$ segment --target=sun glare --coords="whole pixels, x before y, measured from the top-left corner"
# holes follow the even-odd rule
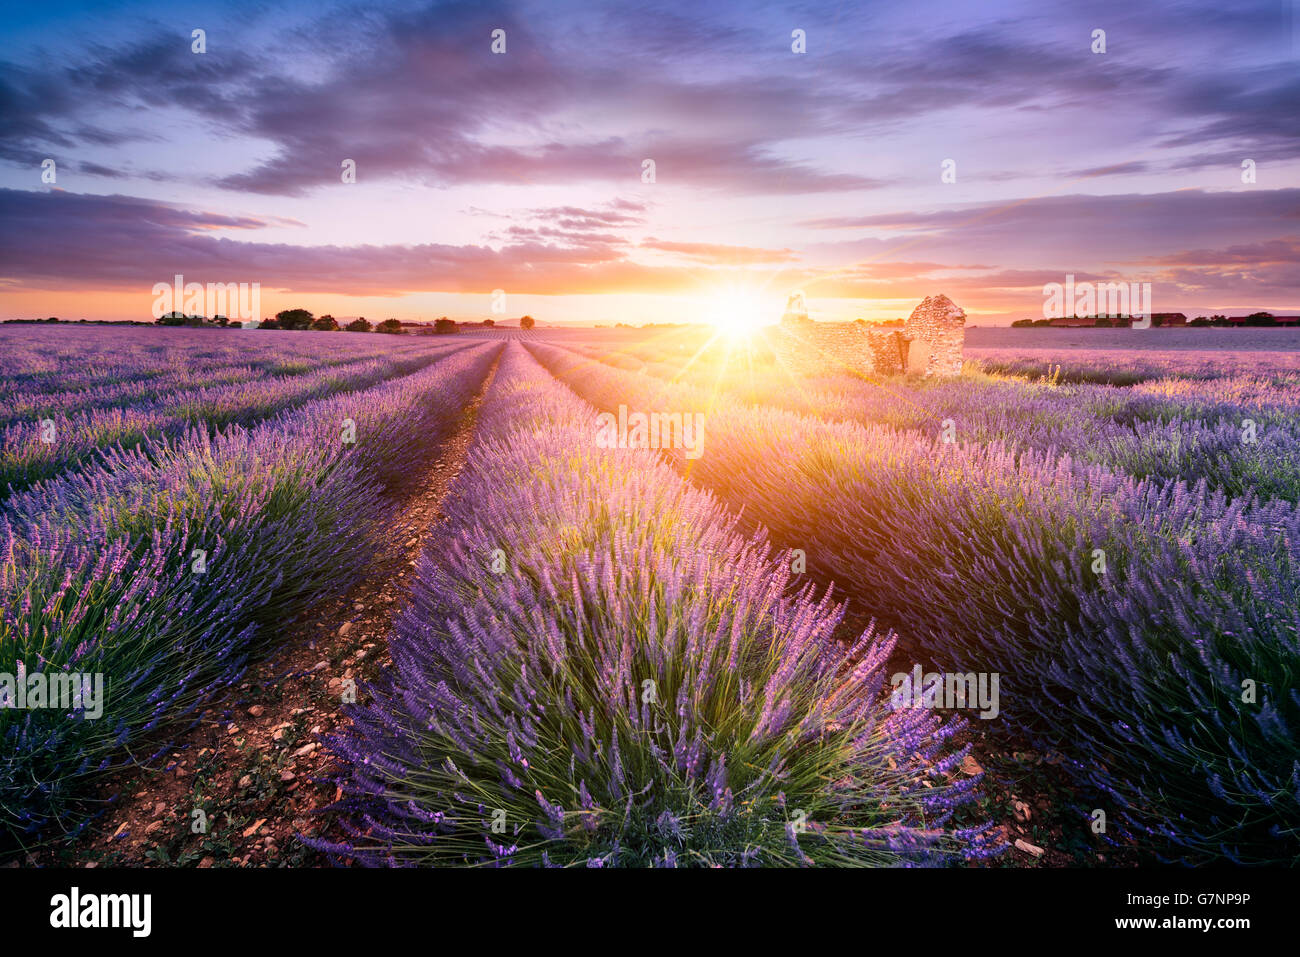
[[[746,290],[727,289],[711,296],[706,305],[705,319],[723,333],[732,337],[742,337],[750,335],[761,326],[771,321],[771,317],[765,313],[767,306],[756,292]]]

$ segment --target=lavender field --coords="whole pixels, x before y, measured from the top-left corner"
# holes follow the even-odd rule
[[[77,834],[90,818],[88,781],[108,770],[163,757],[175,735],[216,694],[238,681],[250,657],[274,640],[279,624],[355,575],[362,552],[382,528],[385,487],[400,482],[480,383],[498,346],[394,343],[381,336],[356,342],[343,336],[322,355],[319,342],[288,334],[274,341],[108,329],[77,334],[75,348],[63,334],[4,330],[12,405],[28,411],[5,432],[6,492],[0,530],[3,539],[1,672],[16,679],[1,710],[0,821],[11,842]],[[68,710],[13,699],[41,672],[102,680],[102,701]]]
[[[11,859],[122,863],[613,866],[1120,866],[1300,862],[1300,374],[1287,351],[1236,352],[1217,364],[1139,348],[1046,349],[1037,329],[987,352],[972,341],[961,377],[792,376],[760,334],[741,342],[693,330],[502,330],[433,337],[235,330],[8,328],[2,331],[0,674],[12,676],[0,714],[0,853]],[[371,561],[399,540],[415,550],[392,581],[374,582]],[[242,821],[225,844],[191,823],[222,815]],[[297,760],[307,763],[322,799],[308,805]],[[676,431],[623,429],[660,414]],[[59,707],[58,683],[75,676],[73,705]],[[328,637],[303,639],[303,623],[320,619]]]

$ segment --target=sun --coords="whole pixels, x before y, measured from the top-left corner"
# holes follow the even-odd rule
[[[719,332],[733,338],[748,337],[768,320],[768,306],[754,290],[729,288],[720,290],[709,297],[704,304],[704,319],[717,328]]]

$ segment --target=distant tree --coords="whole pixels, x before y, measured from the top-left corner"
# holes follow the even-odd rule
[[[278,321],[275,319],[263,319],[257,328],[262,329],[277,330],[282,328]]]
[[[1151,323],[1152,327],[1158,327],[1163,326],[1164,322],[1164,317],[1156,315],[1151,317]]]
[[[228,318],[222,315],[214,315],[211,321],[214,326],[225,327],[229,325],[229,321]]]
[[[314,314],[305,309],[289,309],[277,313],[275,317],[279,328],[289,330],[307,330],[311,328]]]
[[[1200,316],[1188,322],[1188,326],[1204,327],[1210,325],[1210,321],[1208,317]]]
[[[1211,325],[1218,327],[1225,327],[1231,325],[1226,316],[1221,314],[1215,315],[1211,318]]]
[[[1011,323],[1011,327],[1016,328],[1023,328],[1032,327],[1034,324],[1034,319],[1024,319],[1016,320]]]
[[[447,317],[443,316],[435,320],[434,325],[434,332],[437,334],[449,334],[456,333],[458,329],[457,323]]]
[[[179,312],[171,312],[163,315],[155,320],[156,324],[167,326],[201,327],[206,324],[206,320],[200,316],[187,316]]]
[[[1265,312],[1257,312],[1246,316],[1245,325],[1250,326],[1272,326],[1277,324],[1275,318],[1271,313]]]
[[[228,322],[228,328],[242,328],[243,322],[237,320]]]
[[[495,322],[491,318],[483,320],[482,324],[487,327],[495,327]]]
[[[394,318],[391,318],[379,323],[375,328],[374,332],[389,334],[403,334],[403,329],[400,321]]]
[[[1100,317],[1094,322],[1094,327],[1103,327],[1107,328],[1114,327],[1115,323],[1112,319],[1105,317]]]
[[[327,314],[321,316],[313,321],[310,326],[312,330],[319,331],[338,331],[339,327],[338,323],[332,315]]]
[[[535,324],[534,318],[530,315],[526,315],[520,318],[519,325],[520,328],[526,330],[534,328]]]
[[[345,327],[346,331],[355,332],[370,332],[372,328],[372,324],[362,316],[349,322]]]
[[[1051,322],[1048,318],[1041,319],[1033,320],[1032,321],[1033,326],[1038,327],[1050,326]]]

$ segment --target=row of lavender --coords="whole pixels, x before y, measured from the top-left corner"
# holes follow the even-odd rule
[[[726,369],[688,358],[669,362],[653,358],[663,351],[633,347],[624,353],[596,347],[573,349],[608,365],[723,393],[751,404],[775,406],[808,415],[912,430],[932,437],[947,433],[952,441],[1002,444],[1013,449],[1068,456],[1133,476],[1200,481],[1233,497],[1245,495],[1300,501],[1300,387],[1270,376],[1234,375],[1204,381],[1162,376],[1125,388],[1091,384],[1063,385],[969,375],[962,378],[921,382],[867,382],[847,375],[795,381],[784,370],[749,369],[742,358],[732,356]]]
[[[1300,508],[1281,499],[1229,498],[1196,482],[1132,476],[1035,450],[1017,453],[997,444],[945,443],[936,436],[746,405],[702,389],[626,372],[554,348],[530,346],[545,366],[600,408],[709,410],[702,458],[669,452],[691,477],[769,528],[781,544],[807,549],[808,568],[833,580],[899,631],[903,645],[948,670],[1000,673],[1005,727],[1064,755],[1079,788],[1081,834],[1101,809],[1112,824],[1106,834],[1169,858],[1293,862],[1300,858],[1300,638]]]
[[[138,448],[109,450],[95,461],[9,497],[0,525],[0,673],[102,675],[103,715],[90,717],[85,702],[76,710],[0,708],[0,839],[19,842],[82,826],[87,779],[106,768],[162,752],[169,732],[193,716],[214,690],[234,680],[259,641],[318,597],[343,587],[357,571],[383,510],[382,489],[406,476],[435,445],[486,374],[496,349],[488,345],[458,351],[421,370],[362,391],[314,400],[249,429],[233,426],[215,433],[204,425],[170,438],[146,439]]]
[[[948,747],[958,725],[927,712],[886,707],[884,666],[895,639],[868,631],[847,647],[832,638],[843,610],[808,587],[792,588],[789,557],[737,532],[735,519],[648,451],[596,448],[593,410],[511,343],[481,412],[477,441],[445,507],[446,531],[421,557],[413,599],[392,637],[393,673],[353,714],[353,728],[330,743],[349,768],[343,780],[353,840],[323,850],[378,865],[702,866],[924,863],[983,856],[997,850],[985,827],[960,830],[950,824],[953,808],[969,800],[978,780],[956,771],[966,751]]]
[[[1167,379],[1171,376],[1192,380],[1217,380],[1226,376],[1294,380],[1300,373],[1300,351],[1296,351],[1291,330],[1256,329],[1214,333],[1214,339],[1203,344],[1207,348],[1079,348],[1077,343],[1065,348],[1013,348],[967,347],[966,356],[988,372],[1034,378],[1054,378],[1060,381],[1126,385]]]
[[[309,333],[285,332],[269,337],[225,331],[197,331],[191,329],[90,327],[77,329],[8,325],[0,328],[0,399],[5,403],[30,396],[58,399],[70,390],[77,394],[98,388],[131,385],[217,369],[251,366],[268,375],[290,375],[327,362],[340,362],[379,356],[410,347],[410,342],[388,337],[341,337],[331,341],[328,358],[321,355],[321,343]]]
[[[366,388],[392,377],[410,374],[444,354],[447,347],[424,347],[401,353],[353,360],[339,366],[327,363],[301,374],[273,377],[262,375],[237,376],[234,381],[221,384],[189,383],[152,397],[144,395],[116,397],[111,404],[16,421],[0,429],[0,489],[17,489],[53,475],[100,450],[114,446],[135,444],[147,437],[175,435],[199,425],[214,429],[233,424],[247,425],[311,399]]]
[[[88,409],[128,405],[193,390],[265,378],[301,376],[322,369],[349,366],[366,359],[384,358],[390,351],[344,351],[302,356],[273,347],[253,351],[253,342],[246,339],[244,350],[197,351],[190,361],[181,363],[133,350],[124,355],[96,356],[92,351],[78,361],[68,358],[63,374],[0,381],[0,426],[24,419],[38,419],[54,415],[65,416]]]

